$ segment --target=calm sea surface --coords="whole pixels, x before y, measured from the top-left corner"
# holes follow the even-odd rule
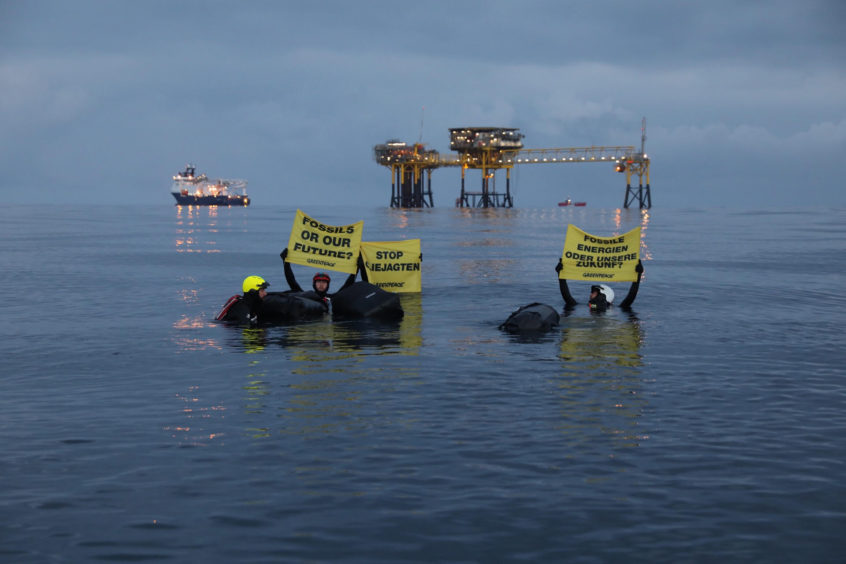
[[[364,221],[365,241],[422,239],[424,292],[402,295],[405,318],[398,324],[320,321],[265,329],[233,328],[214,323],[215,313],[248,274],[262,275],[278,290],[286,289],[279,252],[286,246],[296,208],[196,209],[162,207],[5,206],[0,209],[0,274],[5,292],[0,340],[0,563],[117,561],[242,562],[845,562],[846,549],[846,209],[729,210],[725,209],[627,210],[580,208],[489,210],[312,207],[302,211],[330,225]],[[619,234],[641,225],[645,274],[632,316],[616,310],[594,317],[582,305],[554,332],[533,340],[505,335],[496,328],[517,307],[538,300],[562,309],[555,270],[568,222],[596,235]],[[585,303],[589,285],[573,282],[573,296]],[[305,287],[314,270],[293,267]]]

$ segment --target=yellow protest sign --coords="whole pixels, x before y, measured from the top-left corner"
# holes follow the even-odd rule
[[[334,226],[322,223],[306,215],[298,208],[289,239],[287,261],[293,263],[317,268],[334,270],[351,274],[357,271],[357,262],[363,229],[363,221],[343,226]]]
[[[571,224],[568,226],[562,260],[563,267],[558,276],[562,279],[602,282],[632,282],[637,280],[637,273],[635,269],[639,259],[640,243],[640,226],[622,235],[607,237],[599,237],[589,234]]]
[[[420,238],[402,241],[384,242],[361,242],[361,252],[369,282],[387,291],[398,293],[420,292],[422,287],[421,276],[421,267]]]

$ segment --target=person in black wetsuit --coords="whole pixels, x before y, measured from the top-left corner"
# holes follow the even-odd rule
[[[331,279],[328,274],[321,272],[314,275],[312,283],[312,291],[306,291],[305,293],[296,280],[289,262],[287,261],[288,249],[286,248],[279,254],[283,261],[285,277],[288,284],[292,292],[301,292],[303,297],[322,302],[328,310],[329,302],[336,292],[331,294],[328,292]],[[347,279],[339,291],[353,284],[357,273],[353,272]]]
[[[612,304],[607,299],[603,290],[600,285],[592,285],[589,302],[590,311],[604,311]],[[635,267],[637,274],[637,280],[632,282],[628,294],[618,306],[627,310],[634,301],[637,295],[642,274],[644,269],[640,259]],[[571,296],[566,279],[559,278],[559,288],[567,309],[571,309],[579,303]],[[559,274],[563,266],[560,258],[555,268],[556,272]]]
[[[267,294],[266,289],[270,284],[260,277],[255,275],[246,277],[242,284],[243,295],[232,296],[223,307],[216,317],[217,321],[225,321],[236,322],[243,325],[256,326],[260,322],[262,303]]]

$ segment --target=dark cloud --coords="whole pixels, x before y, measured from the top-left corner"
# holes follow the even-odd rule
[[[647,149],[653,159],[654,201],[676,204],[736,197],[753,204],[763,201],[790,202],[797,183],[815,179],[804,191],[820,203],[845,201],[837,187],[838,161],[846,145],[843,9],[839,2],[757,2],[661,3],[463,2],[436,10],[431,4],[323,2],[298,5],[270,2],[73,2],[0,3],[0,131],[0,166],[21,199],[168,202],[169,177],[190,160],[212,175],[248,178],[255,203],[313,202],[385,204],[389,175],[372,160],[372,146],[394,136],[448,151],[448,128],[470,124],[521,127],[528,147],[639,145],[641,117],[648,117]],[[621,176],[598,169],[551,168],[520,172],[518,205],[547,205],[556,200],[562,182],[597,187],[606,205],[618,205]],[[434,190],[449,193],[457,183],[448,169],[436,173]]]

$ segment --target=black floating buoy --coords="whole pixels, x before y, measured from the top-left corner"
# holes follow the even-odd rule
[[[540,303],[532,303],[521,307],[510,315],[498,328],[509,333],[535,333],[549,331],[559,326],[560,316],[554,308],[548,305]]]
[[[401,319],[404,314],[398,295],[384,290],[367,282],[359,281],[337,292],[332,298],[333,316],[344,318],[354,318]]]

